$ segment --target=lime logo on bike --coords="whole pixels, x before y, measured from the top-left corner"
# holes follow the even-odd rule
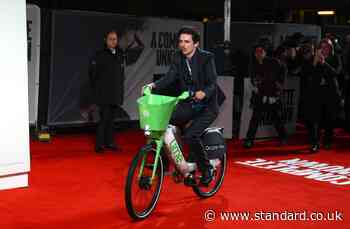
[[[176,140],[174,140],[170,143],[171,149],[171,151],[174,156],[175,160],[176,165],[177,164],[181,163],[184,159],[183,155],[179,146]]]
[[[146,109],[144,112],[143,110],[143,115],[144,117],[148,117],[150,115],[148,111]]]

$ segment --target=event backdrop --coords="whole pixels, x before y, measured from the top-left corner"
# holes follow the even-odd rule
[[[285,124],[286,128],[288,134],[293,134],[296,129],[296,124],[298,111],[299,91],[299,78],[295,77],[288,77],[285,82],[284,89],[281,99],[282,101],[282,119]],[[251,104],[251,99],[252,95],[253,87],[249,78],[244,79],[244,86],[243,107],[241,115],[240,133],[239,136],[240,139],[244,139],[248,130],[249,124],[253,111]],[[268,112],[265,112],[264,117],[259,126],[256,136],[256,138],[262,138],[278,136],[274,128],[271,121],[271,117]]]
[[[140,94],[142,86],[152,81],[154,75],[161,75],[166,73],[176,46],[176,33],[184,25],[194,26],[203,34],[203,28],[202,23],[198,22],[169,19],[145,18],[139,18],[128,16],[102,13],[75,11],[53,11],[51,49],[52,53],[51,64],[48,117],[48,125],[73,124],[94,122],[99,118],[92,102],[88,78],[88,67],[89,61],[96,51],[103,48],[104,42],[103,38],[106,31],[114,29],[120,33],[120,46],[125,52],[125,63],[124,103],[115,120],[138,120],[138,115],[136,101]]]
[[[275,49],[286,37],[298,32],[305,36],[319,41],[321,37],[321,27],[314,25],[291,24],[285,23],[263,23],[241,22],[231,22],[231,29],[232,53],[232,64],[235,70],[235,77],[248,77],[248,72],[249,59],[253,44],[256,43],[259,37],[265,37],[270,39]],[[217,22],[209,22],[206,27],[206,48],[216,54],[216,61],[219,74],[223,74],[223,59],[224,57],[222,48],[220,46],[224,38],[224,30],[223,23]]]
[[[28,84],[29,106],[29,123],[33,125],[37,123],[38,109],[39,84],[39,78],[40,56],[40,28],[41,22],[40,13],[40,9],[37,5],[27,4],[27,44],[28,48],[27,52],[28,68]]]

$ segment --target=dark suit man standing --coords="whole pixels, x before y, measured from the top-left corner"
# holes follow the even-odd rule
[[[324,147],[330,150],[332,142],[334,133],[333,134],[334,125],[341,100],[341,95],[337,79],[337,73],[331,65],[327,63],[321,44],[328,41],[322,40],[314,55],[309,57],[303,66],[302,71],[302,76],[304,79],[305,84],[304,103],[304,112],[305,120],[308,124],[309,134],[311,146],[310,151],[314,153],[319,151],[320,147],[320,137],[321,121],[323,121],[325,131],[324,134]]]
[[[113,127],[116,107],[123,105],[123,93],[124,78],[122,64],[122,55],[121,51],[118,47],[118,35],[116,31],[108,31],[105,36],[105,48],[97,52],[90,64],[89,73],[91,85],[92,89],[93,89],[95,102],[99,108],[100,118],[97,129],[95,151],[98,153],[102,153],[105,148],[117,151],[118,148],[114,141],[113,132]]]
[[[280,139],[281,144],[286,144],[286,131],[282,120],[281,113],[282,103],[280,98],[282,93],[286,72],[284,67],[280,64],[278,60],[266,56],[269,45],[266,41],[260,42],[255,47],[255,57],[252,65],[251,82],[254,87],[254,98],[252,102],[253,114],[249,124],[248,131],[243,145],[246,149],[252,147],[259,124],[263,118],[263,112],[270,112],[273,120],[272,120]]]

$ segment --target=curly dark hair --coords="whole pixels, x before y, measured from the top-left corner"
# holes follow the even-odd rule
[[[200,34],[198,30],[196,28],[188,26],[186,26],[182,27],[178,32],[177,37],[179,39],[181,34],[187,34],[192,35],[192,39],[194,43],[196,43],[200,41]]]

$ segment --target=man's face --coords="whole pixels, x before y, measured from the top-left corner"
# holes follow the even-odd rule
[[[118,38],[116,33],[109,33],[106,39],[106,42],[107,48],[113,48],[113,49],[117,47],[118,42]]]
[[[266,52],[263,48],[259,47],[258,46],[255,50],[255,56],[257,59],[258,60],[263,60],[266,56]]]
[[[331,53],[331,49],[330,45],[325,42],[322,42],[320,47],[323,55],[326,57],[328,57]]]
[[[306,60],[311,60],[311,59],[314,55],[314,46],[311,44],[306,44],[308,45],[304,45],[302,48],[302,50],[303,58]]]
[[[183,55],[187,56],[193,53],[196,48],[198,47],[199,43],[194,43],[193,39],[191,34],[181,34],[179,38],[179,41],[178,46],[181,51]]]

